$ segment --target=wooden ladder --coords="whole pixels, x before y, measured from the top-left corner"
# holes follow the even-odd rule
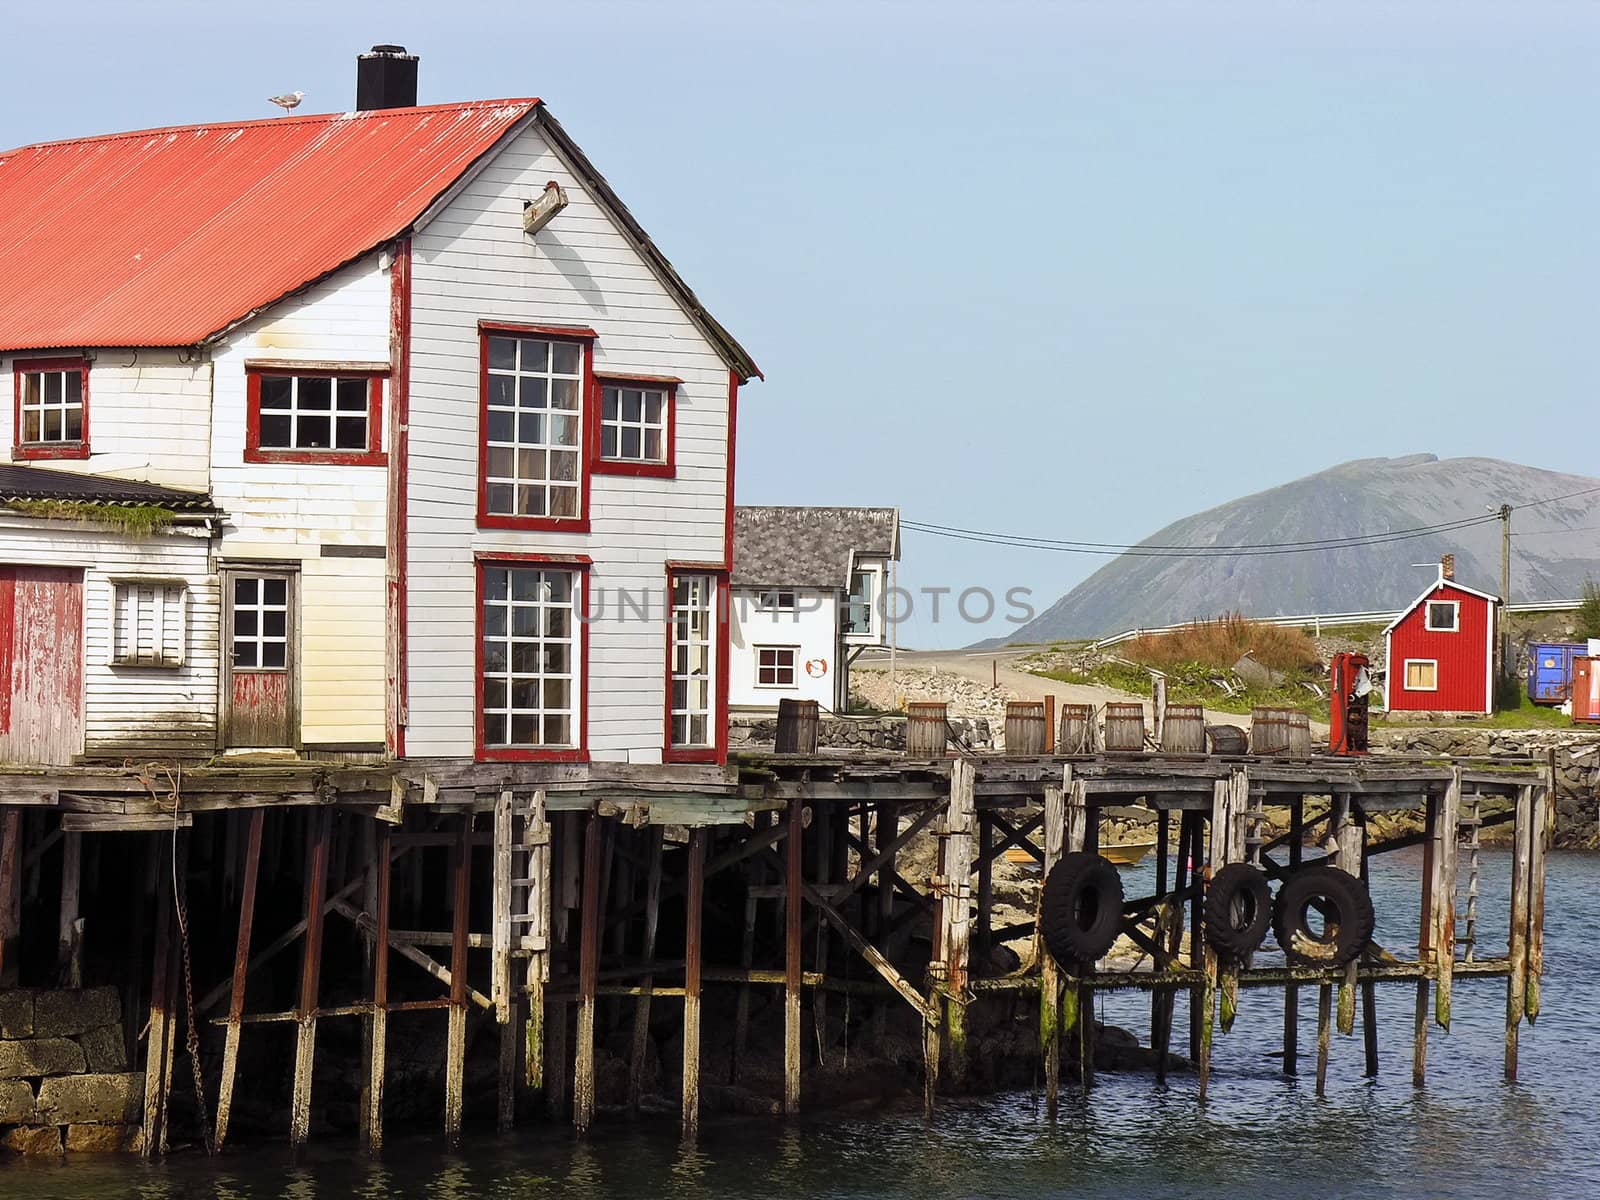
[[[1474,962],[1480,873],[1480,861],[1481,797],[1475,793],[1470,796],[1470,805],[1458,820],[1458,829],[1466,831],[1466,838],[1460,842],[1468,851],[1467,893],[1464,914],[1464,928],[1457,933],[1456,943],[1465,947],[1465,961]]]

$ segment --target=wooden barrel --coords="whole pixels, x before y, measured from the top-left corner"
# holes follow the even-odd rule
[[[1095,735],[1094,706],[1087,704],[1063,704],[1061,710],[1057,752],[1064,755],[1086,755],[1095,753]]]
[[[1045,704],[1041,701],[1013,701],[1006,704],[1004,741],[1005,753],[1009,756],[1038,756],[1046,753],[1046,726]]]
[[[1309,717],[1305,712],[1291,711],[1287,715],[1287,754],[1296,757],[1311,757],[1311,734]]]
[[[945,757],[948,734],[948,705],[944,702],[909,702],[907,706],[908,719],[906,753],[909,758],[928,759]]]
[[[1204,754],[1206,749],[1205,720],[1203,706],[1195,704],[1170,704],[1166,707],[1161,736],[1161,749],[1167,753]]]
[[[1143,703],[1109,702],[1105,707],[1105,731],[1103,743],[1105,751],[1139,751],[1145,748],[1145,717]]]
[[[775,749],[776,753],[803,754],[812,754],[816,752],[818,737],[819,705],[815,700],[780,699],[779,704]]]
[[[1290,748],[1290,720],[1293,710],[1277,707],[1258,706],[1251,710],[1250,753],[1260,755],[1285,754]]]
[[[1210,753],[1218,755],[1241,756],[1247,753],[1249,744],[1246,733],[1241,727],[1227,724],[1220,724],[1206,727],[1205,733],[1210,746]]]

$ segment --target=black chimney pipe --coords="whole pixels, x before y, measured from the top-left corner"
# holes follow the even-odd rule
[[[418,58],[407,53],[403,45],[379,44],[372,47],[371,51],[358,56],[356,112],[416,106],[417,101]]]

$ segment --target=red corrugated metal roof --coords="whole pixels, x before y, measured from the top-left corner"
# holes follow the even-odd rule
[[[0,350],[191,345],[373,249],[406,229],[483,154],[540,103],[520,99],[177,127],[35,145],[0,154]]]

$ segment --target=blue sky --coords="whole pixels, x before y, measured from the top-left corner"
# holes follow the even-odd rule
[[[754,353],[769,378],[747,389],[740,417],[739,499],[754,503],[884,503],[922,521],[1090,540],[1133,542],[1174,518],[1351,458],[1417,452],[1487,455],[1595,475],[1595,440],[1578,425],[1594,408],[1600,193],[1591,130],[1600,95],[1600,9],[1589,3],[1170,3],[1154,0],[1083,3],[643,3],[185,3],[17,5],[9,14],[0,145],[168,123],[273,115],[263,96],[299,87],[311,112],[350,107],[356,53],[375,41],[400,41],[422,56],[421,100],[540,94],[580,141],[708,305]],[[902,585],[1032,589],[1041,609],[1103,561],[906,535]],[[903,641],[959,645],[1005,626],[931,625],[923,602]]]

